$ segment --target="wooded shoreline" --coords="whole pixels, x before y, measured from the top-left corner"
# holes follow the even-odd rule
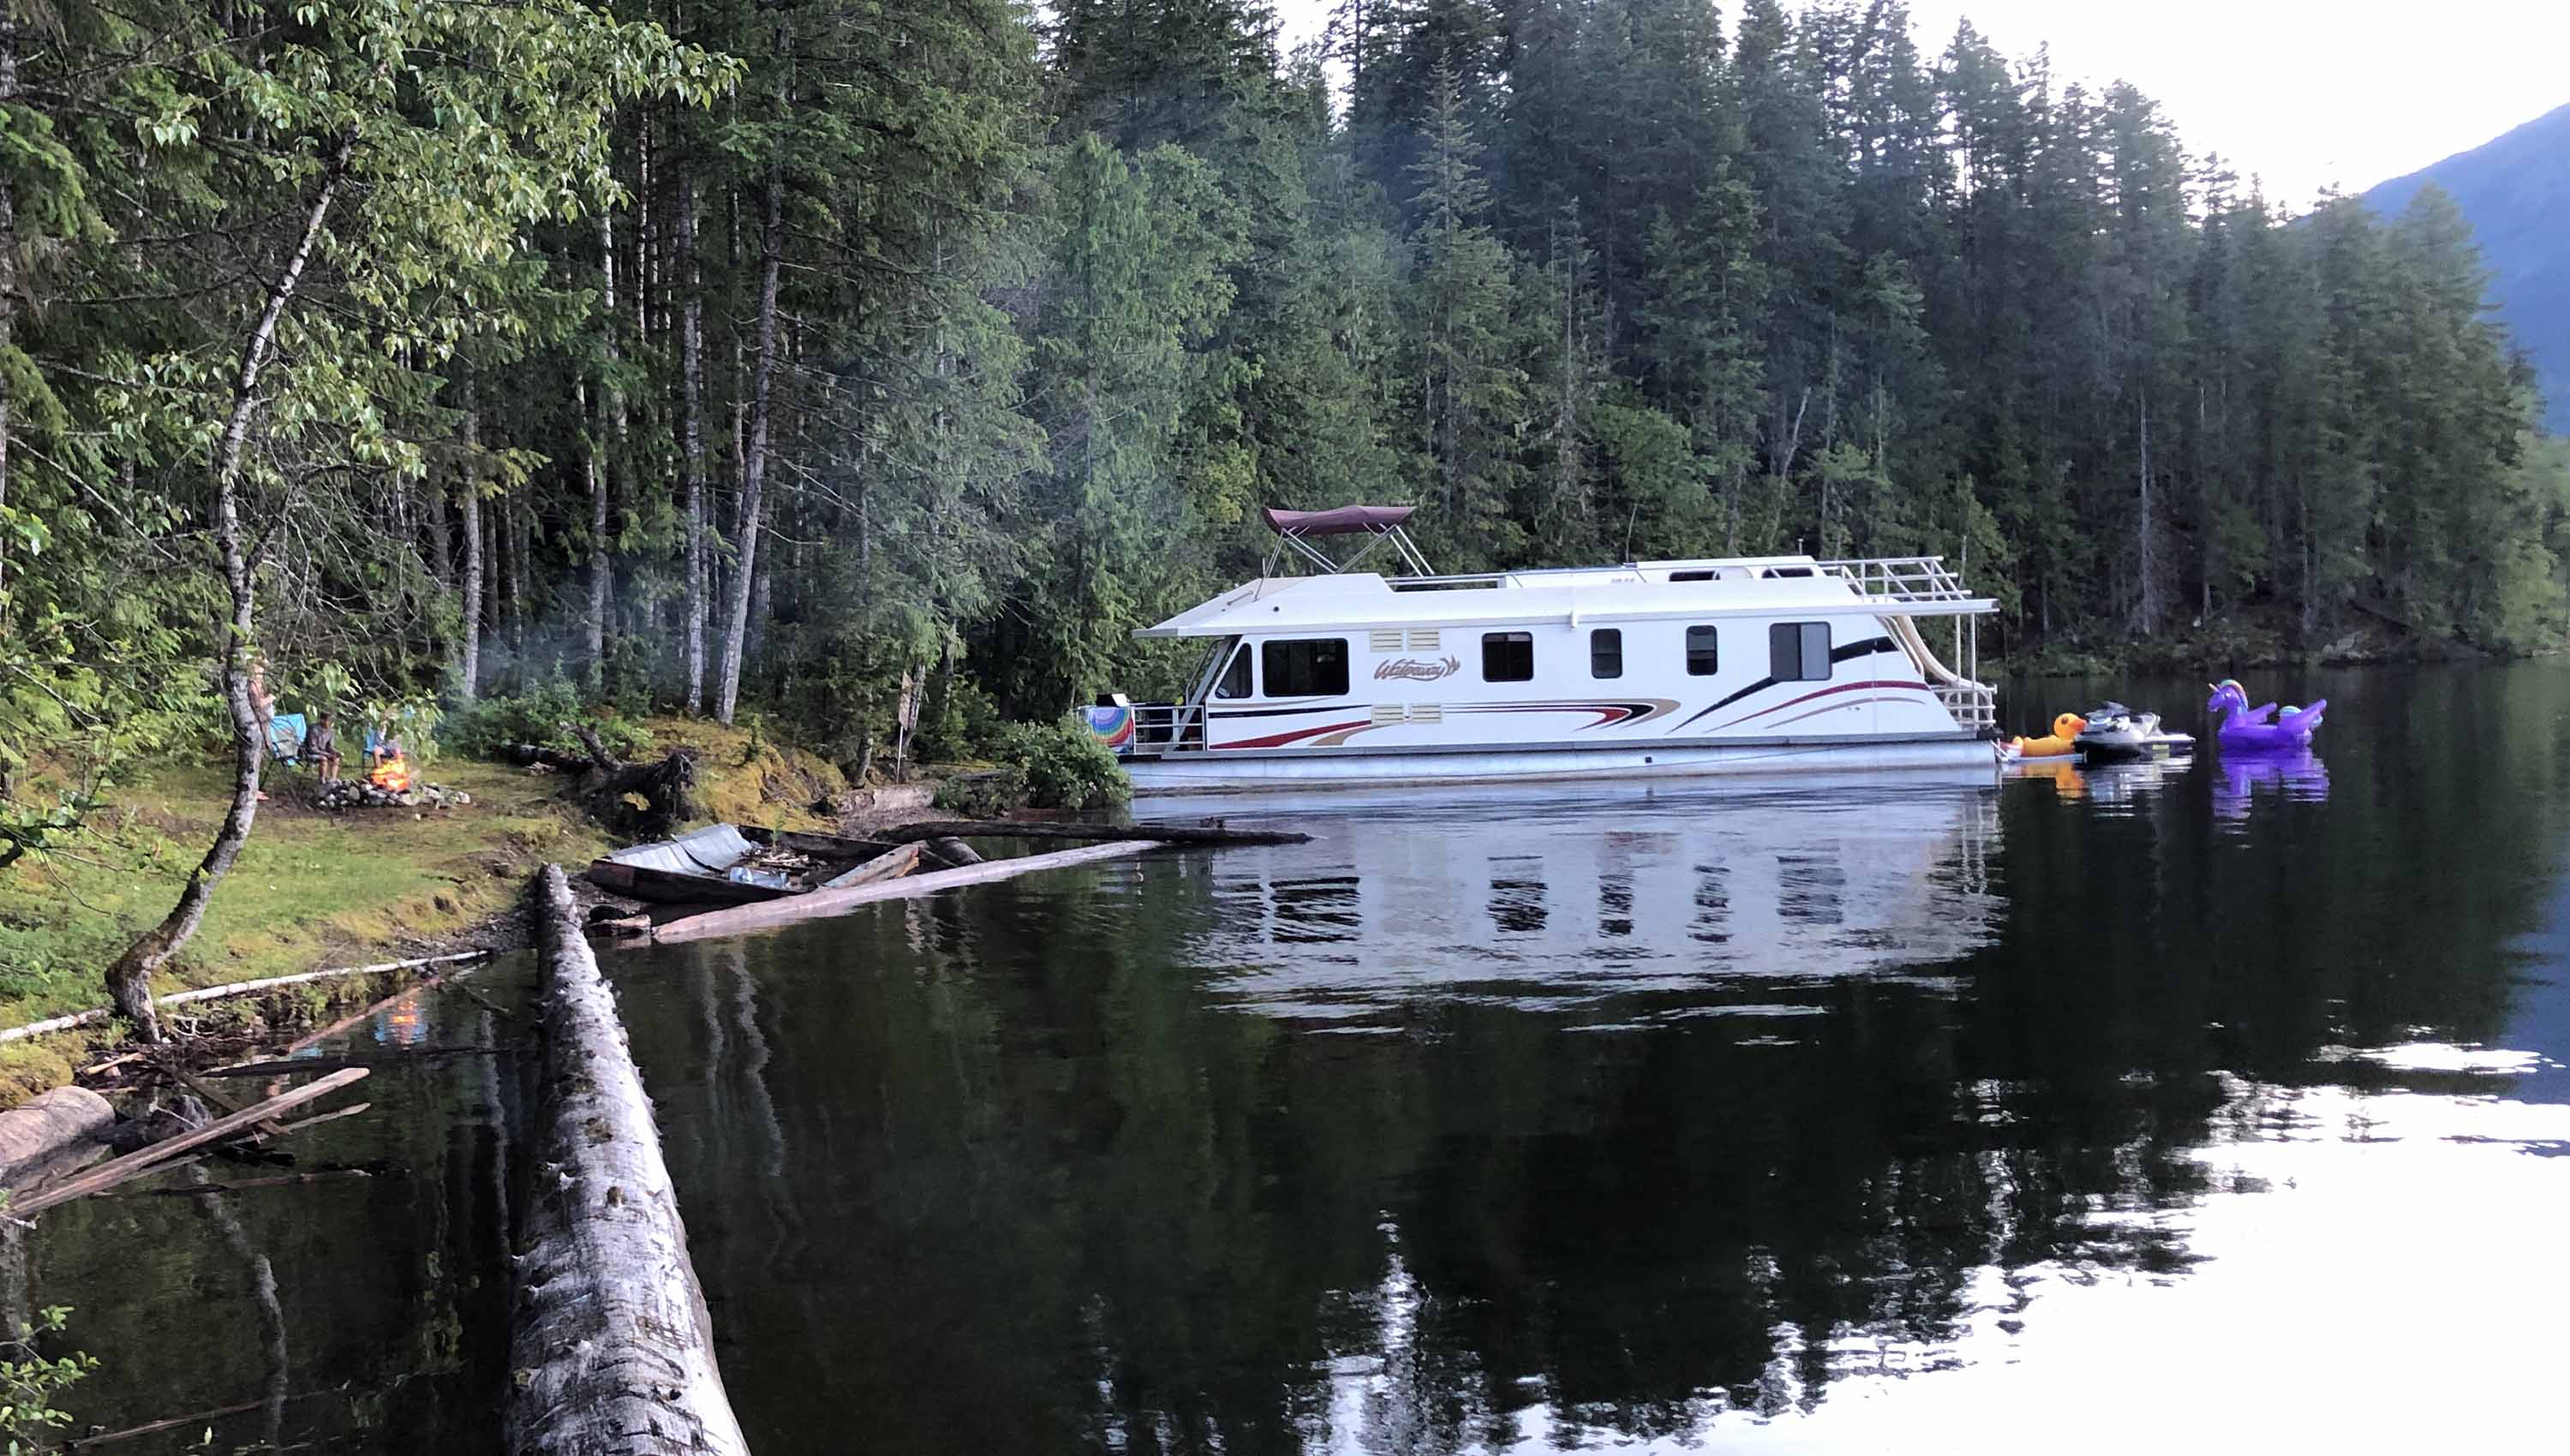
[[[2168,639],[2189,624],[2258,616],[2295,652],[2328,655],[2364,621],[2507,653],[2570,642],[2570,446],[2542,434],[2535,377],[2495,322],[2468,220],[2432,188],[2390,218],[2339,196],[2298,214],[2273,202],[2132,85],[2094,87],[2000,52],[1969,24],[1922,36],[1899,0],[1750,0],[1736,17],[1663,0],[1344,6],[1320,44],[1287,56],[1254,0],[887,0],[852,27],[833,3],[329,9],[145,0],[0,24],[0,109],[33,151],[1,183],[0,636],[26,649],[0,690],[0,870],[82,845],[137,763],[228,744],[227,802],[164,904],[108,950],[110,993],[148,1031],[153,978],[186,959],[259,822],[277,713],[417,738],[676,713],[810,740],[847,776],[985,756],[1007,720],[1050,721],[1101,690],[1169,696],[1191,664],[1131,631],[1260,569],[1256,508],[1403,503],[1440,570],[1764,551],[1946,556],[2001,602],[1984,644],[1999,655]]]

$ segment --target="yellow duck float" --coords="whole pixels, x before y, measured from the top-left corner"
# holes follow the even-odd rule
[[[2063,713],[2053,720],[2053,733],[2048,737],[2010,739],[2008,746],[2009,755],[2022,759],[2035,759],[2065,757],[2076,753],[2075,740],[2087,725],[2084,718],[2074,713]]]

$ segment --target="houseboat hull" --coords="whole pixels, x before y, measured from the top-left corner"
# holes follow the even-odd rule
[[[1985,771],[1993,784],[1999,775],[1996,743],[1976,734],[1954,733],[1898,740],[1877,737],[1748,739],[1692,744],[1517,746],[1465,745],[1394,748],[1296,748],[1268,751],[1231,749],[1187,750],[1127,760],[1124,767],[1137,796],[1445,784],[1681,778],[1736,774],[1941,770]]]

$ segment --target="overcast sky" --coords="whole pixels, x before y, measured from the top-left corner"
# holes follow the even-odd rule
[[[2022,56],[2049,41],[2059,80],[2129,81],[2161,103],[2194,154],[2219,152],[2244,176],[2261,175],[2271,198],[2302,207],[2327,184],[2357,191],[2488,140],[2570,101],[2570,0],[2160,0],[2148,5],[2087,0],[1911,0],[1923,52],[1939,53],[1964,14],[2007,55]],[[1336,0],[1274,0],[1290,43],[1314,32]],[[1736,18],[1739,0],[1723,0],[1724,15]]]

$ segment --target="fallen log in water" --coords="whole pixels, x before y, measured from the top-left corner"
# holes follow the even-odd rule
[[[867,860],[825,883],[820,889],[846,889],[902,877],[916,868],[922,853],[921,847],[915,843],[901,845],[883,854]]]
[[[667,943],[737,934],[802,920],[837,915],[858,905],[888,899],[921,897],[945,890],[1102,860],[1136,855],[1165,846],[1156,841],[1131,841],[991,862],[844,890],[821,890],[781,900],[722,909],[675,920],[657,927],[653,938]]]
[[[303,1105],[368,1075],[367,1069],[351,1066],[295,1089],[111,1161],[37,1193],[23,1201],[13,1201],[9,1213],[24,1217],[75,1199],[112,1188],[170,1162],[194,1148],[244,1132],[254,1125],[271,1121],[276,1114]]]
[[[415,1045],[387,1055],[367,1057],[344,1055],[293,1056],[258,1060],[206,1069],[196,1075],[211,1079],[251,1078],[275,1078],[335,1070],[352,1065],[376,1068],[408,1066],[420,1060],[457,1056],[498,1056],[522,1054],[528,1048],[514,1045]]]
[[[895,844],[969,837],[1039,839],[1100,842],[1148,840],[1172,845],[1270,845],[1307,843],[1312,836],[1290,831],[1232,829],[1220,826],[1156,824],[1118,825],[1079,823],[1001,821],[919,821],[874,832],[874,838]]]
[[[371,1170],[360,1168],[336,1168],[238,1180],[229,1183],[214,1182],[167,1188],[110,1191],[97,1196],[112,1198],[172,1197],[202,1197],[279,1187],[300,1186],[343,1180],[367,1180],[376,1176]]]
[[[509,1388],[504,1411],[504,1448],[514,1456],[747,1454],[714,1360],[709,1316],[686,1252],[686,1237],[647,1099],[609,988],[575,913],[568,881],[559,866],[547,866],[534,889],[531,910],[542,968],[539,1005],[545,1037],[530,1187],[514,1280]]]
[[[986,863],[985,858],[960,839],[949,837],[926,841],[925,850],[940,862],[940,868],[960,869]]]

